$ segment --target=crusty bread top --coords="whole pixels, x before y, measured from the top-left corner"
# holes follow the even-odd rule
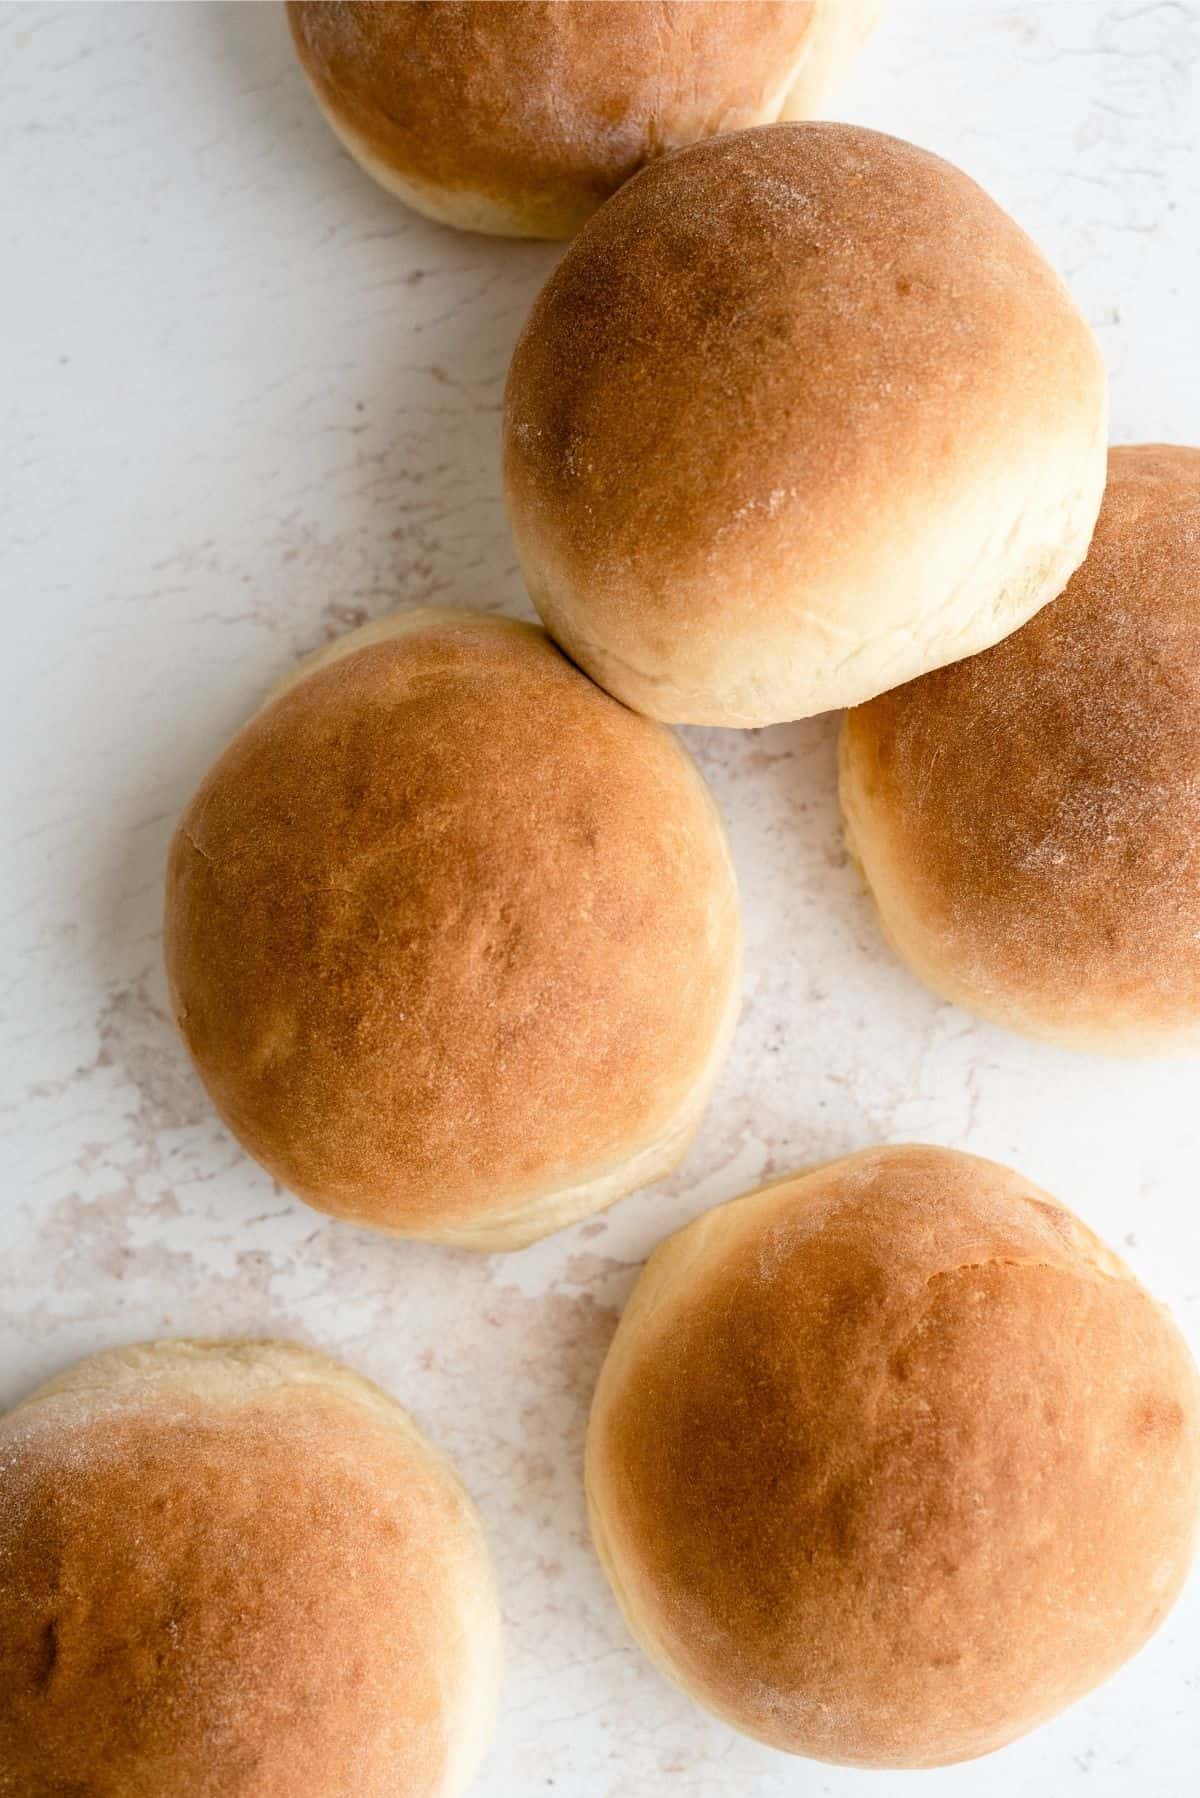
[[[92,1357],[0,1421],[0,1793],[17,1798],[72,1792],[95,1798],[153,1798],[193,1792],[199,1798],[439,1798],[460,1790],[488,1737],[499,1670],[499,1625],[489,1563],[477,1517],[453,1474],[387,1396],[322,1357],[284,1344],[159,1343]]]
[[[676,738],[603,695],[531,625],[447,611],[429,615],[423,627],[345,655],[284,692],[247,725],[212,769],[185,813],[169,859],[166,917],[167,962],[178,1022],[215,1102],[244,1144],[290,1188],[328,1210],[385,1228],[434,1234],[606,1172],[656,1141],[707,1077],[735,993],[740,935],[736,889],[722,824],[705,785]]]
[[[611,690],[660,718],[735,723],[785,716],[788,693],[768,694],[760,717],[746,664],[768,690],[782,661],[798,706],[820,710],[885,686],[1000,635],[1046,599],[1029,558],[1053,559],[1092,529],[1102,469],[1107,380],[1093,335],[1056,275],[1020,228],[964,173],[913,145],[847,124],[777,124],[704,143],[653,164],[618,193],[577,238],[537,299],[513,357],[505,403],[504,478],[524,569],[550,632]]]
[[[1165,1313],[1077,1221],[1010,1170],[942,1149],[911,1147],[865,1152],[713,1211],[655,1252],[635,1292],[600,1381],[589,1439],[588,1484],[598,1540],[632,1624],[674,1678],[737,1725],[783,1748],[862,1765],[932,1765],[981,1754],[1035,1725],[1111,1673],[1161,1620],[1187,1569],[1200,1499],[1200,1396],[1187,1348]]]
[[[1063,595],[1017,632],[983,654],[926,676],[853,711],[847,719],[843,778],[854,845],[902,951],[914,945],[927,976],[998,1017],[1066,1039],[1148,1046],[1200,1023],[1200,449],[1153,445],[1113,449],[1107,490],[1089,555]]]

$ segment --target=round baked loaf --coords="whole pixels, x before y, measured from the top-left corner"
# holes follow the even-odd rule
[[[477,1513],[451,1469],[387,1395],[325,1357],[284,1343],[158,1342],[93,1356],[43,1388],[0,1421],[0,1793],[16,1798],[73,1793],[112,1798],[448,1798],[466,1790],[491,1734],[501,1665],[501,1625],[488,1552]]]
[[[843,735],[841,790],[848,840],[872,892],[885,931],[902,958],[939,993],[999,1023],[1072,1047],[1120,1053],[1194,1053],[1200,1046],[1200,574],[1200,450],[1164,446],[1115,448],[1107,492],[1089,556],[1062,596],[1017,633],[984,654],[911,683],[849,714]]]
[[[536,628],[510,619],[447,611],[411,611],[342,640],[320,655],[232,741],[187,808],[169,855],[165,953],[176,1019],[212,1099],[242,1144],[286,1186],[319,1208],[380,1229],[489,1249],[517,1247],[650,1183],[678,1163],[692,1137],[728,1044],[740,996],[740,926],[735,880],[722,822],[704,781],[674,735],[624,709],[579,673]]]
[[[1200,1386],[1183,1338],[1126,1268],[1072,1216],[1008,1169],[938,1148],[869,1150],[711,1211],[654,1252],[636,1288],[600,1376],[588,1436],[587,1487],[595,1544],[632,1631],[666,1675],[734,1726],[783,1750],[866,1767],[927,1767],[979,1756],[1034,1728],[1112,1674],[1160,1624],[1187,1575],[1200,1507]]]
[[[511,364],[504,415],[504,472],[509,510],[527,586],[549,631],[579,665],[626,704],[669,722],[759,726],[851,704],[998,641],[1059,592],[1086,552],[1105,480],[1107,378],[1092,334],[1054,273],[1020,229],[964,173],[912,146],[855,126],[784,123],[717,139],[652,164],[604,207],[573,243],[536,302]]]
[[[453,226],[505,235],[558,238],[571,235],[597,206],[648,160],[699,137],[814,111],[875,23],[879,0],[715,0],[554,0],[549,3],[394,4],[386,0],[288,0],[294,42],[319,103],[336,133],[365,170],[416,210]]]

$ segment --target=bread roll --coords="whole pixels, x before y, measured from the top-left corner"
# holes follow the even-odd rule
[[[662,152],[717,132],[813,112],[865,39],[878,13],[878,0],[742,0],[738,5],[706,0],[551,0],[550,5],[504,0],[499,4],[390,3],[386,0],[288,1],[294,43],[324,114],[350,153],[385,187],[426,216],[466,229],[522,237],[567,237],[640,166]]]
[[[848,715],[843,736],[841,790],[849,844],[866,875],[885,931],[904,960],[939,993],[999,1023],[1066,1046],[1123,1054],[1194,1053],[1200,1048],[1200,588],[1200,450],[1142,445],[1112,451],[1108,489],[1089,556],[1062,596],[1020,631],[986,653],[891,692]]]
[[[929,1767],[983,1755],[1042,1723],[1116,1671],[1162,1621],[1187,1575],[1200,1505],[1200,1387],[1184,1339],[1123,1265],[1070,1214],[1008,1169],[939,1148],[873,1149],[781,1182],[711,1212],[656,1250],[637,1285],[600,1376],[588,1436],[587,1487],[595,1544],[632,1631],[665,1674],[735,1727],[787,1751],[864,1767]]]
[[[449,1798],[466,1790],[491,1734],[501,1662],[501,1625],[489,1558],[478,1515],[452,1470],[388,1396],[327,1358],[285,1343],[171,1341],[95,1355],[41,1389],[0,1423],[0,1793],[16,1798],[69,1793],[101,1798]]]
[[[705,783],[674,736],[623,708],[592,685],[534,627],[503,618],[437,610],[410,612],[341,641],[253,719],[214,766],[186,810],[169,855],[165,954],[176,1018],[202,1078],[229,1128],[282,1183],[321,1210],[384,1230],[489,1249],[518,1247],[659,1178],[679,1161],[692,1137],[728,1044],[740,996],[740,926],[735,880],[723,827]]]
[[[535,304],[512,361],[504,412],[504,470],[509,510],[527,586],[549,631],[579,665],[627,705],[669,722],[759,726],[850,704],[998,641],[1059,592],[1085,553],[1100,501],[1105,465],[1106,377],[1094,338],[1057,277],[1020,229],[963,173],[911,145],[845,124],[780,124],[717,139],[653,164],[610,201],[574,242]]]

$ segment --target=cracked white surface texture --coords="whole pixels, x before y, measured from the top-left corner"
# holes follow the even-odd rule
[[[587,1399],[621,1304],[653,1242],[710,1206],[772,1176],[879,1141],[929,1139],[1008,1161],[1072,1206],[1168,1301],[1200,1349],[1200,1066],[1107,1063],[1022,1043],[941,1004],[913,983],[884,947],[838,837],[832,719],[754,733],[686,732],[726,809],[748,923],[745,1002],[733,1054],[695,1148],[671,1181],[518,1256],[496,1260],[376,1239],[305,1211],[244,1157],[215,1120],[169,1026],[159,957],[160,880],[171,825],[212,755],[299,653],[400,603],[525,610],[499,491],[497,424],[507,356],[558,248],[454,236],[407,213],[355,170],[313,107],[276,6],[0,5],[0,144],[5,184],[2,364],[5,846],[0,886],[3,1204],[0,1208],[0,1404],[93,1349],[159,1334],[283,1333],[340,1355],[394,1392],[454,1459],[492,1529],[510,1638],[501,1726],[478,1789],[482,1798],[853,1797],[873,1776],[787,1760],[735,1736],[666,1687],[629,1641],[586,1541],[581,1462]],[[1200,0],[893,1],[835,111],[921,142],[967,167],[1030,229],[1074,286],[1110,358],[1115,439],[1200,441]],[[938,1775],[878,1775],[890,1793],[933,1789],[946,1798],[1186,1798],[1200,1760],[1200,1578],[1160,1635],[1125,1674],[1054,1725],[992,1759]]]

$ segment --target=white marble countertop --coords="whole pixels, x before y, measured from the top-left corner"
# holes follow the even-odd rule
[[[276,6],[0,6],[2,430],[3,756],[0,1404],[98,1346],[164,1333],[288,1333],[339,1354],[395,1392],[453,1455],[488,1518],[499,1564],[510,1642],[502,1721],[478,1788],[482,1798],[658,1798],[934,1790],[950,1798],[1193,1795],[1200,1756],[1200,1576],[1153,1645],[1113,1683],[1045,1731],[986,1761],[938,1775],[862,1775],[771,1755],[709,1719],[660,1681],[628,1639],[587,1544],[579,1465],[590,1387],[639,1263],[659,1236],[770,1175],[881,1140],[930,1139],[1010,1161],[1073,1206],[1168,1300],[1200,1350],[1200,1065],[1105,1063],[1024,1044],[933,1000],[886,952],[838,840],[831,719],[755,733],[690,732],[731,826],[749,926],[744,1014],[732,1058],[696,1147],[675,1179],[517,1257],[486,1259],[374,1239],[295,1204],[239,1152],[212,1115],[168,1023],[160,963],[160,876],[172,821],[212,755],[292,657],[370,613],[426,601],[523,608],[498,485],[498,414],[509,349],[557,249],[452,235],[411,216],[356,172],[311,106]],[[836,111],[915,139],[962,163],[1016,213],[1066,274],[1099,332],[1114,376],[1114,437],[1200,441],[1200,0],[896,0]]]

